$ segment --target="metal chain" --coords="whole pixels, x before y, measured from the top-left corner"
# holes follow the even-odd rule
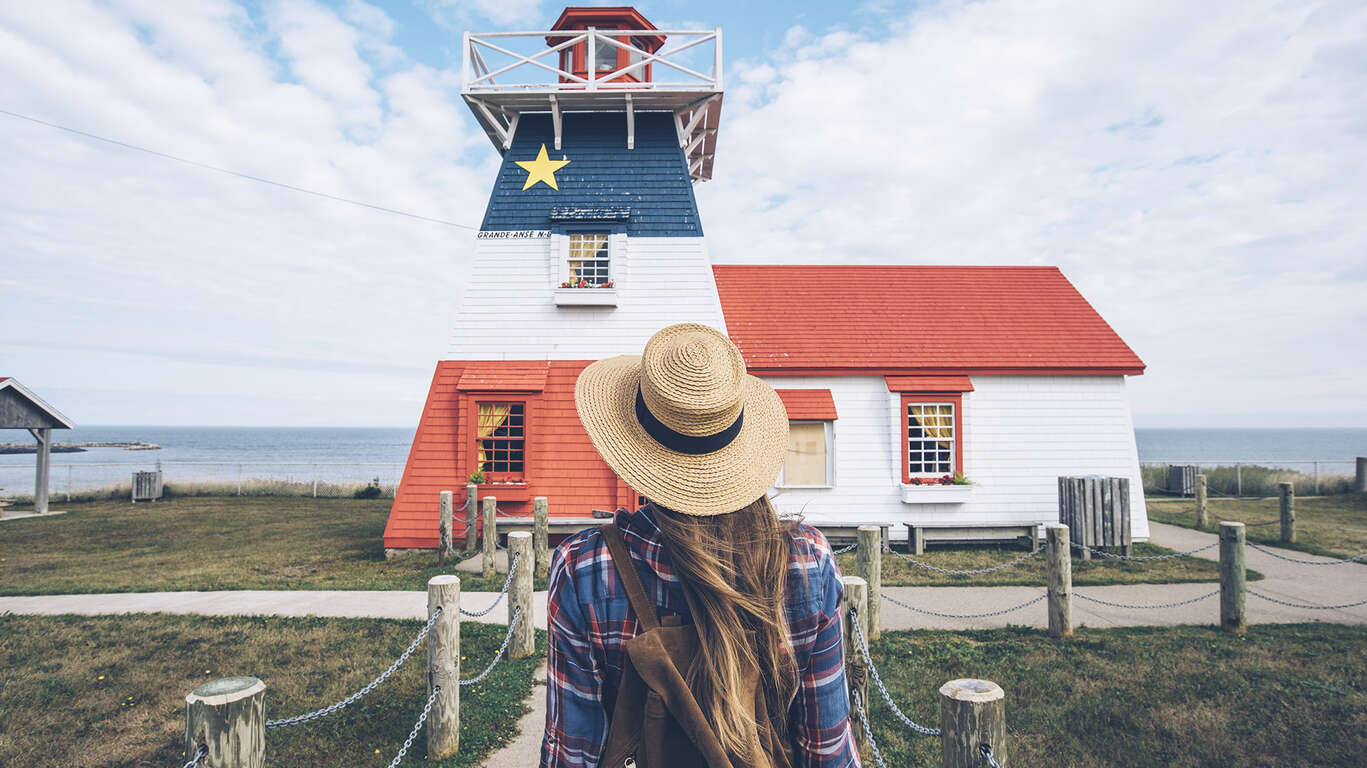
[[[979,747],[980,753],[989,768],[1002,768],[994,756],[990,745],[986,744],[980,744]]]
[[[1286,601],[1263,594],[1251,589],[1245,588],[1248,593],[1265,600],[1285,606],[1300,609],[1325,610],[1337,610],[1350,608],[1367,605],[1367,600],[1358,601],[1358,602],[1339,605],[1324,605],[1302,604],[1294,603]]]
[[[890,550],[892,554],[918,567],[935,572],[950,575],[977,575],[990,573],[1010,568],[1040,555],[1044,550],[1040,548],[1006,563],[995,566],[979,569],[968,569],[960,570],[943,568],[922,562],[894,550]]]
[[[484,609],[477,611],[468,611],[460,607],[460,613],[465,616],[472,617],[481,617],[491,612],[501,601],[503,597],[508,591],[518,563],[522,554],[519,553],[514,556],[509,566],[506,578],[501,590],[496,597],[492,604]]]
[[[1183,552],[1174,552],[1160,555],[1140,556],[1129,556],[1116,554],[1074,543],[1072,546],[1083,551],[1089,551],[1100,558],[1128,561],[1163,561],[1193,555],[1218,546],[1218,540],[1210,544],[1196,549]]]
[[[941,736],[941,730],[921,726],[913,721],[896,705],[885,686],[873,662],[859,621],[855,612],[851,610],[851,622],[859,645],[859,649],[865,661],[871,677],[875,683],[882,697],[896,717],[913,732],[920,736],[935,737]]]
[[[415,725],[396,755],[387,768],[396,768],[404,758],[427,718],[438,694],[441,690],[441,686],[435,685]]]
[[[1046,599],[1046,593],[1015,606],[999,610],[976,614],[956,614],[942,613],[915,607],[893,598],[885,592],[881,594],[882,598],[899,606],[920,613],[944,618],[959,619],[971,619],[992,617],[1009,613],[1022,609]]]
[[[1077,597],[1083,600],[1111,607],[1125,609],[1165,609],[1179,607],[1198,602],[1219,594],[1218,589],[1209,593],[1192,598],[1184,600],[1161,604],[1145,605],[1116,603],[1088,596],[1074,591],[1071,596]]]
[[[1278,553],[1269,548],[1266,548],[1252,542],[1246,542],[1248,547],[1278,559],[1302,565],[1323,566],[1348,564],[1367,560],[1367,553],[1345,559],[1333,559],[1326,561],[1315,561],[1293,558]]]
[[[851,691],[851,698],[856,710],[858,718],[862,726],[879,768],[887,768],[872,732],[871,726],[858,691]]]
[[[411,655],[421,643],[432,627],[443,609],[439,605],[426,624],[407,648],[386,670],[364,687],[339,702],[306,714],[266,722],[265,727],[269,729],[297,725],[328,716],[348,706],[369,693],[391,676]]]
[[[853,550],[857,548],[858,544],[856,543],[838,549],[834,549],[832,552],[833,555],[839,555]]]
[[[508,629],[502,644],[492,661],[480,674],[473,678],[459,681],[459,686],[471,686],[480,682],[490,673],[503,657],[510,642],[513,633],[521,614],[521,606],[515,608],[513,616],[509,622]]]
[[[192,758],[184,764],[183,768],[198,768],[200,764],[208,754],[208,746],[202,743],[197,749],[195,754]]]

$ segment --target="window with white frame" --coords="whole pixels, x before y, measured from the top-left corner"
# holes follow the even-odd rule
[[[905,407],[907,450],[907,476],[952,475],[957,471],[955,464],[955,404],[943,402],[906,402]]]
[[[778,484],[783,487],[828,487],[832,485],[832,433],[830,421],[789,421],[789,439],[787,453]]]
[[[609,234],[605,232],[569,232],[568,237],[568,281],[571,286],[602,286],[611,282],[610,246]]]

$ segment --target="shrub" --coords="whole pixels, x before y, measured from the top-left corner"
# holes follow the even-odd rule
[[[382,490],[379,485],[379,478],[375,477],[367,486],[358,490],[354,494],[354,498],[359,499],[375,499],[380,498],[382,494]]]

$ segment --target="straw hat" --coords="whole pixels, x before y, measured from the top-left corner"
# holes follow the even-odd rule
[[[692,515],[708,516],[736,511],[763,496],[776,478],[786,455],[789,423],[783,403],[771,386],[747,373],[739,350],[721,332],[703,325],[688,323],[668,326],[650,338],[642,355],[627,355],[603,359],[586,367],[577,380],[574,396],[579,417],[598,453],[629,486],[665,508]]]

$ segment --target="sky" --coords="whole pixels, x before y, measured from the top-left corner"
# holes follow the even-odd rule
[[[637,4],[659,27],[724,28],[726,89],[714,179],[695,188],[714,263],[1056,264],[1149,365],[1128,383],[1137,426],[1367,426],[1367,224],[1367,4],[1234,0],[1098,3],[1091,0],[746,3],[663,0]],[[191,166],[0,113],[0,375],[15,376],[80,424],[415,425],[445,339],[473,244],[470,230],[361,207]],[[546,28],[562,6],[533,0],[366,2],[359,0],[184,0],[0,2],[0,109],[220,168],[456,224],[479,224],[499,158],[460,98],[460,32]]]

